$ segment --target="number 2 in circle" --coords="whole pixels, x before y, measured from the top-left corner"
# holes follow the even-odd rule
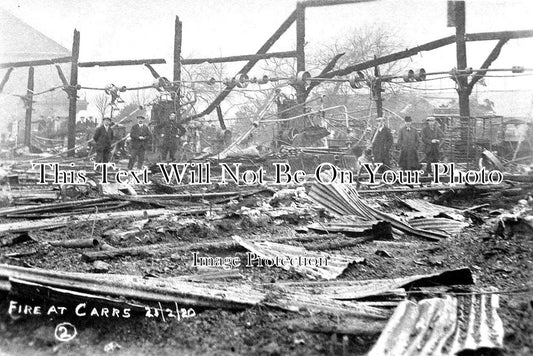
[[[77,334],[77,331],[73,324],[67,322],[63,322],[63,323],[58,324],[55,329],[55,336],[56,340],[63,342],[66,342],[71,340],[75,338]]]

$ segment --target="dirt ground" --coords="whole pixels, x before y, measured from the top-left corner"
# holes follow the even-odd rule
[[[345,337],[335,334],[307,332],[293,326],[287,326],[285,322],[297,319],[300,315],[265,307],[256,307],[236,312],[221,310],[196,310],[196,317],[179,321],[157,318],[148,318],[143,314],[134,315],[130,318],[80,318],[73,315],[57,316],[10,316],[7,312],[12,296],[0,295],[0,355],[95,355],[102,354],[127,355],[362,355],[369,351],[378,335]],[[496,201],[491,197],[474,197],[458,194],[451,197],[446,204],[459,208],[488,203],[486,207],[476,210],[469,226],[458,236],[436,243],[405,236],[399,241],[370,241],[335,252],[365,258],[364,264],[352,264],[339,278],[356,280],[400,277],[417,274],[431,273],[465,266],[471,269],[475,279],[475,290],[488,290],[492,287],[504,292],[501,296],[499,313],[505,328],[504,355],[531,355],[533,351],[533,296],[529,290],[533,287],[533,232],[518,226],[497,230],[499,215],[494,210],[504,207],[508,210],[519,205],[520,196]],[[104,234],[112,228],[127,228],[131,222],[124,221],[92,225],[88,223],[44,232],[35,232],[47,239],[62,239],[98,236],[115,247],[182,241],[229,240],[233,234],[249,238],[294,234],[295,221],[278,220],[258,226],[252,226],[240,215],[229,215],[213,224],[212,229],[195,223],[182,226],[153,219],[139,232],[124,240]],[[190,252],[168,256],[123,257],[105,261],[110,264],[108,273],[166,277],[198,273],[198,269],[191,266]],[[31,241],[5,248],[2,254],[38,249],[37,253],[16,259],[2,258],[4,262],[63,271],[90,272],[93,264],[81,261],[82,250],[40,246]],[[239,272],[243,281],[262,283],[305,280],[303,276],[277,268],[268,269],[240,267]],[[60,343],[54,337],[55,327],[66,320],[77,328],[77,335],[72,341]],[[259,195],[239,203],[252,207],[269,198]],[[410,193],[410,197],[427,197],[431,201],[435,196],[424,193]],[[245,257],[243,252],[226,251],[225,255]],[[328,241],[347,238],[334,234],[324,238]],[[314,320],[326,320],[329,316],[316,314]],[[376,254],[376,250],[385,250],[391,257]],[[377,198],[391,201],[392,193]],[[299,243],[292,244],[311,247],[312,243]],[[296,221],[301,227],[310,221]],[[165,227],[165,232],[157,232],[157,227]],[[390,208],[397,210],[401,208],[391,203]],[[224,256],[213,252],[212,256]]]

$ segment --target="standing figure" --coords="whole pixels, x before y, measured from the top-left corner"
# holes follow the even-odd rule
[[[113,131],[110,126],[111,126],[111,119],[107,117],[103,119],[103,124],[96,129],[93,139],[95,142],[96,159],[96,163],[105,163],[109,162],[111,150],[111,146],[113,141],[114,136]]]
[[[398,145],[401,151],[400,154],[399,163],[400,167],[404,170],[418,170],[420,166],[419,164],[417,150],[420,142],[419,138],[419,134],[415,128],[411,127],[412,121],[411,116],[405,116],[405,126],[400,129],[398,139]]]
[[[150,148],[151,139],[152,135],[148,127],[144,122],[145,118],[142,116],[137,116],[138,123],[134,125],[131,129],[130,133],[131,143],[131,154],[128,165],[129,170],[133,169],[134,164],[137,160],[137,169],[142,169],[145,155],[145,151]]]
[[[383,118],[379,117],[376,120],[378,126],[373,136],[372,141],[372,150],[374,158],[374,163],[383,163],[378,172],[382,172],[390,168],[390,150],[393,144],[393,137],[390,129],[386,126]]]
[[[161,158],[163,162],[166,161],[167,154],[169,156],[169,160],[172,161],[175,159],[175,155],[178,148],[182,143],[181,138],[186,132],[185,128],[177,122],[176,117],[176,113],[172,112],[169,116],[169,120],[167,122],[163,123],[160,132],[162,132],[161,137],[162,144],[161,145]]]
[[[442,139],[444,136],[444,134],[437,124],[435,124],[435,117],[428,117],[426,126],[423,129],[421,135],[421,139],[424,145],[425,159],[427,166],[426,170],[428,174],[432,174],[433,170],[432,164],[439,161],[440,152],[440,148],[442,144]]]

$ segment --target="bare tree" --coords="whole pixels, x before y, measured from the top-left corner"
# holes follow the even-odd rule
[[[100,119],[104,119],[106,111],[108,111],[109,101],[109,96],[102,92],[93,96],[90,102],[95,106],[100,114]]]
[[[332,44],[324,45],[318,52],[310,56],[310,68],[323,68],[338,54],[344,53],[336,62],[334,69],[338,69],[359,63],[371,60],[375,57],[381,57],[397,51],[405,47],[392,29],[382,25],[381,27],[370,26],[354,29],[345,37]],[[352,92],[349,87],[339,82],[333,83],[325,83],[318,88],[325,94],[342,95],[348,95]],[[378,66],[382,75],[395,75],[405,69],[405,61],[395,61]],[[374,76],[373,67],[363,71],[364,75],[368,78]]]
[[[137,106],[144,107],[150,103],[154,101],[157,96],[153,89],[145,89],[141,90],[138,90],[130,91],[129,96],[129,102],[136,105]]]

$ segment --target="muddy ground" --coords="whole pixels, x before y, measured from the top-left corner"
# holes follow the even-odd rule
[[[35,316],[10,316],[7,312],[12,296],[0,295],[0,350],[2,355],[179,355],[362,355],[371,348],[378,335],[345,337],[335,334],[307,332],[293,326],[285,326],[286,321],[297,319],[299,315],[264,307],[256,307],[237,312],[222,310],[195,310],[197,316],[181,321],[147,317],[143,313],[127,318],[112,318],[100,317],[82,318],[71,315],[51,317]],[[405,236],[398,241],[370,241],[334,252],[366,258],[364,263],[351,265],[338,279],[357,279],[390,278],[429,273],[465,266],[473,271],[476,291],[494,288],[502,291],[499,312],[505,327],[505,355],[531,355],[533,351],[533,296],[530,290],[533,286],[533,232],[518,225],[497,230],[499,214],[520,206],[531,211],[533,207],[519,204],[520,196],[495,200],[493,195],[478,197],[456,193],[447,200],[446,205],[460,208],[489,203],[471,215],[471,224],[458,236],[436,243]],[[86,223],[50,231],[32,232],[42,238],[54,240],[95,236],[116,247],[181,241],[228,240],[234,235],[250,238],[295,235],[294,228],[309,223],[309,216],[252,223],[240,214],[229,214],[224,218],[211,222],[209,229],[197,222],[182,226],[176,222],[154,219],[146,224],[142,230],[126,238],[118,238],[105,232],[117,228],[127,229],[131,221],[92,224]],[[65,271],[92,272],[92,264],[82,261],[82,250],[52,247],[30,241],[3,249],[2,254],[35,250],[34,254],[14,259],[2,257],[2,262]],[[109,273],[140,275],[148,278],[175,276],[203,272],[191,266],[191,253],[182,253],[169,256],[122,257],[109,260]],[[277,268],[255,268],[239,267],[240,279],[260,283],[307,280],[300,275]],[[60,343],[54,337],[55,327],[66,320],[77,328],[77,335],[72,341]],[[255,207],[270,199],[267,193],[238,201],[235,212],[243,206]],[[404,208],[392,202],[393,193],[376,197],[389,202],[388,208],[397,212]],[[411,193],[400,197],[426,198],[433,201],[439,194]],[[243,251],[225,251],[211,256],[245,256]],[[342,234],[324,235],[324,241],[347,240]],[[315,321],[326,320],[328,316],[318,314],[313,316]],[[312,248],[313,243],[292,243]],[[384,249],[389,256],[375,253]],[[314,218],[319,218],[322,213],[318,210]]]

